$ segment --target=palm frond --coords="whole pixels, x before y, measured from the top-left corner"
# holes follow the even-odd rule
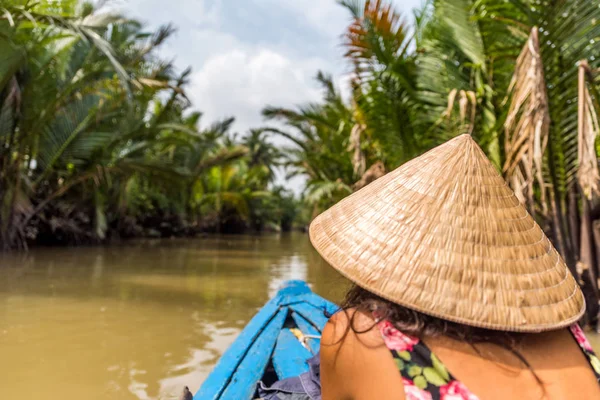
[[[21,67],[25,57],[24,49],[12,43],[8,38],[4,38],[0,36],[0,54],[2,54],[2,60],[0,63],[0,90],[4,89],[10,79],[12,79],[16,71]]]
[[[214,155],[203,159],[195,166],[193,170],[195,175],[199,174],[206,170],[215,166],[223,165],[230,162],[241,158],[247,155],[248,149],[242,146],[239,146],[235,148],[227,148],[223,149]]]
[[[476,22],[471,16],[471,1],[467,0],[435,0],[436,13],[441,17],[452,33],[452,40],[456,43],[458,48],[468,57],[471,63],[485,71],[487,69],[485,57],[485,51],[479,29]]]
[[[342,3],[353,13],[354,21],[348,28],[344,36],[345,56],[353,63],[355,72],[360,77],[366,74],[365,78],[372,74],[375,65],[380,65],[384,67],[391,66],[397,59],[402,59],[410,43],[410,37],[408,33],[408,25],[394,9],[391,3],[380,0],[366,0],[360,14],[357,13],[356,4]]]
[[[546,184],[543,177],[543,159],[548,140],[550,121],[550,116],[544,71],[540,50],[537,28],[533,28],[530,37],[517,60],[515,71],[509,90],[512,97],[505,123],[506,137],[506,159],[503,170],[508,181],[519,198],[523,203],[527,203],[533,212],[534,206],[534,179],[541,189],[542,204],[545,208]],[[541,211],[546,214],[547,208]]]
[[[325,201],[330,203],[351,193],[352,193],[352,189],[347,185],[338,181],[314,181],[309,183],[305,199],[308,204],[317,204],[323,201]]]

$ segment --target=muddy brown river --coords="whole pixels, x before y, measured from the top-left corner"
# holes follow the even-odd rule
[[[176,399],[185,385],[195,392],[218,358],[253,315],[286,279],[304,279],[311,283],[316,293],[335,299],[344,289],[345,281],[323,263],[310,246],[305,234],[295,233],[289,235],[237,236],[134,242],[108,247],[34,249],[27,255],[0,255],[0,399],[39,398],[70,400],[97,399]]]

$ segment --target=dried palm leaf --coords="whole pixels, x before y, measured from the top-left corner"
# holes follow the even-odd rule
[[[386,174],[385,166],[380,160],[371,166],[362,176],[360,180],[353,185],[352,188],[355,191],[359,190],[366,186],[370,183],[383,176]]]
[[[534,27],[522,51],[517,60],[515,71],[510,84],[509,91],[511,102],[505,124],[506,139],[505,143],[506,159],[503,170],[505,177],[521,202],[525,203],[534,214],[533,188],[535,182],[539,185],[543,215],[547,215],[546,186],[543,176],[543,156],[547,146],[550,120],[548,101],[542,60],[539,47],[538,28]]]
[[[577,174],[578,182],[584,195],[588,200],[592,200],[592,194],[597,193],[599,189],[600,175],[598,168],[598,160],[595,147],[595,142],[599,132],[598,117],[594,108],[587,83],[588,79],[589,67],[588,62],[584,60],[579,63],[578,86],[578,169]]]
[[[451,119],[456,101],[458,95],[458,99],[459,121],[462,126],[461,132],[465,133],[472,134],[474,128],[477,108],[477,100],[475,92],[455,89],[452,89],[448,95],[448,103],[445,111],[441,116],[446,118]],[[467,114],[469,119],[467,122]]]

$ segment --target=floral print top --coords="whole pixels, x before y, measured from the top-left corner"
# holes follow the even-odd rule
[[[377,324],[386,344],[391,353],[401,374],[407,400],[480,400],[477,396],[470,392],[466,386],[454,378],[442,363],[429,349],[426,345],[417,338],[401,333],[390,321],[384,320]],[[589,361],[598,380],[600,383],[600,361],[597,357],[579,325],[575,324],[570,327],[570,331]]]

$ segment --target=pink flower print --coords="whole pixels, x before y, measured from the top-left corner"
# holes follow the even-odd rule
[[[404,387],[405,396],[406,400],[432,400],[432,397],[430,393],[423,390],[417,387],[414,382],[406,378],[402,378],[402,380]]]
[[[404,334],[394,327],[393,324],[386,320],[379,323],[379,327],[385,343],[389,350],[394,350],[399,352],[406,351],[412,351],[414,345],[419,344],[419,339]]]
[[[591,345],[587,339],[583,331],[578,324],[574,324],[570,326],[570,329],[578,344],[582,347],[587,351],[593,352],[593,349]]]
[[[440,400],[478,400],[477,396],[473,395],[461,382],[454,380],[445,385],[440,387]]]

